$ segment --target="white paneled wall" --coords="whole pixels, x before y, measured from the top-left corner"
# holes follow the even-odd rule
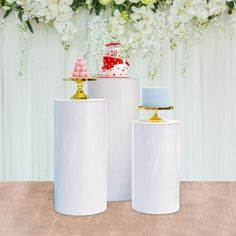
[[[182,75],[183,63],[183,53],[180,48],[176,51],[167,51],[164,56],[159,79],[151,81],[146,78],[147,73],[145,63],[139,55],[133,56],[130,60],[132,64],[131,75],[140,78],[140,86],[158,85],[163,86],[169,86],[171,91],[171,100],[176,109],[165,113],[166,116],[182,120],[182,166],[181,174],[183,180],[236,180],[236,46],[236,39],[222,20],[222,27],[216,28],[211,26],[208,33],[201,43],[191,50],[188,62],[187,72]],[[41,25],[34,25],[35,34],[31,35],[27,61],[26,76],[20,80],[16,80],[17,68],[19,60],[21,41],[13,23],[9,22],[5,31],[0,31],[0,164],[0,180],[52,180],[54,159],[53,154],[53,98],[69,98],[76,86],[61,80],[70,74],[76,57],[83,54],[88,16],[84,10],[76,19],[79,32],[69,51],[65,52],[55,32],[51,28],[46,29]]]

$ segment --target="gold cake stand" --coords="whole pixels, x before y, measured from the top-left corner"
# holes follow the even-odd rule
[[[76,82],[77,86],[77,90],[76,94],[71,97],[71,99],[77,100],[88,99],[89,97],[85,94],[84,89],[84,82],[89,81],[95,81],[98,79],[94,78],[82,77],[74,78],[76,77],[72,77],[70,78],[65,78],[64,81],[71,81]]]
[[[153,110],[154,112],[153,116],[148,120],[151,122],[162,122],[163,120],[158,116],[157,111],[160,110],[173,110],[174,108],[173,106],[165,107],[153,107],[139,106],[139,109],[142,110]]]

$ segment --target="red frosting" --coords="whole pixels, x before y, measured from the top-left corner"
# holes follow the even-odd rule
[[[103,70],[107,70],[111,69],[114,65],[121,64],[123,64],[124,63],[123,59],[115,57],[108,56],[104,56],[103,58],[103,62],[104,66],[102,68]],[[125,64],[129,66],[129,64],[126,60],[125,62]]]
[[[121,45],[121,43],[117,42],[113,42],[105,44],[105,46],[109,47],[110,46],[114,46]]]

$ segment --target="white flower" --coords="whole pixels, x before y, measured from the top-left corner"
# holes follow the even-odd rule
[[[173,48],[182,43],[186,49],[198,42],[203,36],[207,29],[206,27],[212,19],[217,20],[222,13],[226,12],[228,8],[226,3],[233,0],[165,0],[161,1],[157,0],[132,0],[128,1],[124,0],[97,0],[101,5],[109,5],[113,2],[118,5],[136,3],[132,5],[145,4],[141,7],[132,7],[132,14],[126,9],[122,12],[116,9],[113,16],[108,18],[101,14],[98,16],[92,16],[89,21],[88,26],[88,57],[93,74],[100,63],[102,58],[105,43],[111,40],[116,40],[122,42],[126,42],[125,47],[126,52],[135,53],[137,49],[141,48],[143,54],[148,61],[149,74],[154,77],[158,72],[158,67],[164,50],[168,43]],[[22,8],[22,23],[18,17],[16,23],[22,34],[22,38],[28,31],[26,21],[31,20],[37,17],[40,21],[53,26],[58,33],[64,45],[68,46],[69,42],[72,40],[77,29],[72,22],[74,12],[71,7],[73,0],[7,0],[6,6],[2,6],[3,12],[12,8],[14,2]],[[93,0],[86,0],[82,3],[90,10],[93,6]],[[236,30],[236,18],[234,13],[230,17],[230,23]],[[153,12],[153,7],[155,2],[159,2],[160,6],[156,12]],[[5,20],[0,20],[0,28],[4,24]],[[13,15],[18,16],[18,10]],[[169,6],[169,10],[163,8]]]
[[[16,3],[19,5],[26,5],[30,3],[30,0],[16,0]]]
[[[111,3],[113,1],[111,0],[98,0],[101,5],[107,5]]]
[[[61,36],[61,40],[65,42],[68,42],[72,40],[73,39],[73,35],[77,32],[77,28],[70,22],[64,23],[66,22],[59,22],[55,21],[54,24],[55,29],[58,31]]]
[[[102,65],[102,58],[106,50],[105,44],[111,41],[111,39],[108,33],[107,29],[108,21],[107,17],[105,17],[103,13],[100,13],[100,15],[94,15],[90,16],[87,29],[87,51],[86,55],[87,63],[89,70],[92,75],[96,75],[101,67]]]
[[[57,12],[56,21],[60,21],[65,22],[70,20],[73,14],[73,12],[70,6],[64,5],[59,5],[58,8]]]
[[[168,18],[169,26],[169,35],[172,48],[179,44],[183,43],[186,47],[194,45],[198,41],[200,40],[202,36],[206,29],[204,23],[208,21],[208,17],[210,16],[207,6],[207,0],[175,0],[170,8],[170,14]]]
[[[149,72],[149,76],[153,78],[157,76],[160,62],[161,62],[162,54],[167,45],[168,40],[168,36],[167,32],[168,30],[167,26],[167,22],[165,13],[159,12],[154,13],[149,7],[144,7],[139,8],[133,7],[132,9],[133,13],[130,15],[134,28],[133,32],[129,32],[128,40],[127,41],[126,50],[132,53],[136,53],[137,49],[141,48],[144,56],[147,59],[148,63]]]
[[[58,8],[56,4],[50,4],[46,6],[45,5],[44,11],[44,15],[46,19],[47,22],[51,20],[55,19],[58,14]]]
[[[210,15],[218,15],[225,11],[227,9],[226,5],[226,1],[224,0],[210,0],[207,5],[207,9],[208,9]]]
[[[108,31],[112,37],[116,38],[124,34],[125,30],[124,29],[124,25],[126,21],[122,16],[120,12],[116,9],[114,12],[114,16],[109,18]]]
[[[14,0],[7,0],[6,2],[10,5],[14,3],[16,1]]]
[[[9,6],[3,6],[2,9],[6,11],[11,9],[11,7]]]
[[[22,16],[22,20],[25,21],[27,21],[30,17],[29,13],[25,11]]]
[[[141,0],[129,0],[129,2],[133,3],[137,3]]]
[[[114,0],[114,2],[118,5],[122,4],[127,0]]]
[[[88,9],[91,9],[92,8],[92,4],[93,0],[86,0],[86,2]]]
[[[151,5],[157,1],[158,0],[141,0],[142,3],[146,5]]]
[[[73,2],[73,0],[60,0],[60,4],[64,4],[70,6]]]

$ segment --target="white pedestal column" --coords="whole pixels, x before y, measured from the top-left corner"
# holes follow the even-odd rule
[[[180,209],[180,201],[179,197],[180,193],[180,145],[180,122],[178,121],[151,122],[133,121],[133,142],[132,171],[132,208],[139,212],[151,214],[164,214],[176,212]]]
[[[88,100],[55,100],[54,104],[55,120],[55,169],[54,196],[55,210],[60,213],[70,215],[91,215],[105,211],[107,207],[107,104],[106,100],[100,99],[90,99]]]
[[[88,83],[88,93],[90,97],[97,98],[104,98],[108,100],[108,201],[114,201],[131,200],[131,161],[132,157],[131,150],[131,123],[133,119],[138,119],[139,115],[138,107],[139,103],[139,83],[138,79],[131,79],[127,78],[123,79],[108,78],[100,79],[95,82]]]

